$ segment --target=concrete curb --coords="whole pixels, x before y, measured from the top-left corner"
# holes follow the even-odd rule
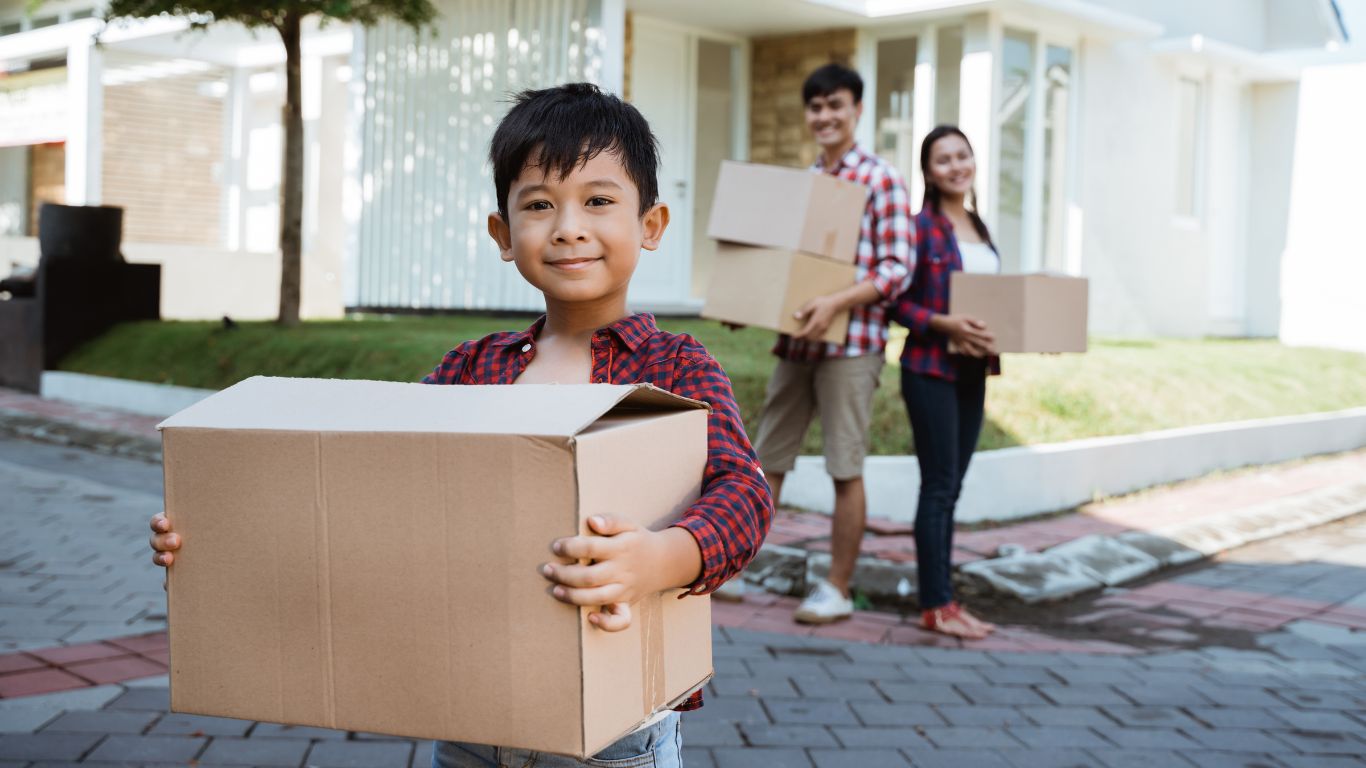
[[[162,459],[160,439],[136,436],[105,429],[86,427],[16,410],[0,408],[0,434],[23,438],[40,442],[64,446],[76,446],[102,453],[132,458],[153,463],[160,463]]]
[[[44,371],[41,378],[40,393],[42,398],[113,409],[149,416],[167,417],[214,394],[217,390],[193,388],[60,371]]]
[[[1194,562],[1254,542],[1310,528],[1366,512],[1366,481],[1354,481],[1287,496],[1204,519],[1149,531],[1129,531],[1115,535],[1090,535],[1038,552],[1025,552],[964,564],[955,570],[970,591],[1012,598],[1029,603],[1061,600],[1102,588],[1126,584],[1163,570]],[[746,585],[779,594],[803,596],[810,581],[828,573],[830,554],[785,546],[766,546],[743,576]],[[875,605],[903,607],[916,590],[916,564],[861,557],[851,586]]]

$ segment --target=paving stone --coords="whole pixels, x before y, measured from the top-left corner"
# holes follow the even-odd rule
[[[253,738],[270,739],[320,739],[339,740],[344,739],[348,736],[345,731],[306,726],[262,722],[255,725],[251,730],[249,736]],[[708,700],[707,709],[712,706],[711,700]]]
[[[1027,725],[1031,724],[1020,709],[1004,706],[985,706],[981,705],[971,706],[941,705],[934,708],[951,725],[960,726],[973,725],[994,726],[1017,725]]]
[[[110,709],[131,710],[146,710],[164,712],[169,711],[169,688],[131,688],[108,704],[106,708]]]
[[[1216,686],[1203,688],[1200,692],[1204,697],[1216,704],[1224,706],[1260,707],[1275,707],[1284,706],[1285,701],[1260,688],[1246,687],[1225,687]]]
[[[296,766],[300,765],[309,749],[309,742],[300,740],[262,739],[251,739],[216,737],[198,761],[202,765]]]
[[[689,723],[700,721],[709,722],[746,722],[765,723],[772,722],[758,699],[750,697],[718,697],[708,699],[704,707],[697,711],[688,713],[687,718]]]
[[[850,748],[899,748],[924,747],[928,745],[925,737],[919,733],[919,729],[914,727],[887,727],[875,728],[835,726],[831,730],[840,745]]]
[[[992,655],[983,651],[961,649],[922,647],[916,649],[916,653],[930,666],[949,667],[953,666],[962,667],[977,667],[988,668],[997,667],[1002,664]]]
[[[1122,706],[1129,705],[1130,701],[1112,687],[1103,685],[1075,686],[1051,685],[1053,686],[1037,686],[1036,690],[1049,700],[1060,705],[1109,705]]]
[[[918,768],[1012,768],[1012,764],[1003,757],[999,751],[987,749],[907,749],[903,751],[910,760],[912,765]]]
[[[1094,730],[1106,739],[1126,749],[1177,749],[1196,748],[1201,745],[1175,728],[1165,727],[1111,727],[1094,728]]]
[[[1353,737],[1352,733],[1332,732],[1322,732],[1293,730],[1272,732],[1273,736],[1290,745],[1299,752],[1319,754],[1335,754],[1358,755],[1366,759],[1366,743]]]
[[[1148,726],[1196,727],[1197,723],[1179,709],[1167,707],[1129,707],[1107,706],[1102,708],[1106,714],[1121,724],[1128,726]]]
[[[1212,703],[1224,703],[1229,706],[1265,706],[1265,699],[1260,698],[1243,702],[1239,702],[1235,696],[1211,696],[1210,691],[1219,690],[1212,686],[1204,686],[1199,689],[1189,686],[1165,686],[1120,686],[1119,688],[1127,699],[1138,705],[1147,706],[1206,706]]]
[[[1072,726],[1108,726],[1114,724],[1113,720],[1105,716],[1098,707],[1067,706],[1039,706],[1037,707],[1025,707],[1020,710],[1032,722],[1039,725]]]
[[[710,749],[697,747],[690,747],[686,745],[682,748],[682,763],[689,768],[717,768]],[[429,768],[430,760],[425,763],[414,762],[412,768]]]
[[[1358,698],[1342,693],[1319,691],[1309,691],[1298,689],[1279,689],[1274,691],[1274,695],[1300,708],[1322,710],[1347,710],[1360,709],[1363,704]]]
[[[741,725],[740,730],[749,745],[762,747],[779,746],[806,747],[838,747],[839,743],[828,729],[806,725],[780,725],[751,723]]]
[[[916,683],[979,683],[986,682],[983,672],[985,668],[973,667],[928,667],[920,663],[913,665],[899,665],[907,679]]]
[[[1048,669],[1037,667],[1004,667],[1002,668],[984,668],[980,670],[980,675],[989,683],[1001,685],[1018,685],[1055,684],[1059,682],[1059,678],[1054,676]],[[1066,672],[1078,672],[1083,670],[1075,668],[1068,668]]]
[[[0,735],[0,754],[10,759],[31,760],[77,760],[104,736],[100,734],[55,733],[11,734]]]
[[[1095,760],[1086,750],[1062,747],[1038,747],[1030,749],[1003,749],[998,751],[1016,768],[1095,768]]]
[[[1183,752],[1184,758],[1199,768],[1279,768],[1286,764],[1283,760],[1285,756],[1281,755],[1279,759],[1265,753],[1242,751],[1223,751],[1192,750]]]
[[[821,664],[831,677],[841,680],[892,681],[900,680],[908,677],[902,666],[890,663],[875,663],[867,662],[845,663],[827,663]]]
[[[1091,754],[1099,764],[1107,768],[1188,768],[1191,764],[1178,753],[1173,751],[1160,749],[1103,749],[1091,750]]]
[[[839,750],[823,749],[809,749],[808,754],[818,768],[905,768],[911,764],[903,754],[894,749],[843,749]]]
[[[895,726],[942,725],[946,722],[931,706],[924,704],[893,704],[873,702],[853,701],[850,705],[860,722],[866,726]]]
[[[955,687],[972,703],[978,705],[999,705],[1032,706],[1047,704],[1047,700],[1032,688],[1023,686],[993,685],[987,684],[960,684]]]
[[[1082,668],[1053,670],[1052,674],[1058,678],[1053,680],[1035,681],[1046,684],[1056,683],[1059,678],[1067,685],[1113,684],[1121,687],[1140,684],[1138,677],[1131,670],[1119,668],[1109,668]]]
[[[809,768],[814,765],[804,750],[789,748],[750,748],[746,749],[726,748],[715,748],[710,752],[717,768],[774,768],[779,765],[788,768]]]
[[[940,683],[878,683],[877,687],[892,701],[896,703],[945,704],[960,704],[967,703],[966,699],[951,685]]]
[[[434,745],[432,741],[428,740],[422,740],[415,745],[414,752],[410,764],[410,768],[431,768]]]
[[[728,676],[724,678],[718,677],[712,681],[713,691],[724,696],[797,696],[798,692],[789,678],[780,676],[748,677]]]
[[[882,693],[869,682],[862,680],[844,680],[832,681],[827,679],[794,677],[792,681],[799,691],[801,696],[811,699],[822,698],[835,699],[885,701]]]
[[[97,710],[66,712],[54,720],[43,729],[44,732],[64,732],[140,734],[158,717],[156,712]]]
[[[774,723],[782,724],[855,725],[857,720],[846,702],[834,700],[786,699],[770,698],[764,700],[765,707],[770,714]]]
[[[22,709],[15,708],[11,709],[0,709],[0,735],[11,733],[20,734],[26,734],[38,731],[44,726],[61,715],[63,710],[44,708]]]
[[[1362,758],[1354,756],[1302,755],[1278,755],[1279,760],[1290,768],[1360,768],[1363,763]]]
[[[1218,729],[1214,730],[1192,729],[1186,733],[1207,748],[1228,751],[1251,752],[1277,752],[1292,751],[1284,742],[1278,741],[1265,733],[1257,730],[1241,729]]]
[[[689,719],[685,724],[683,740],[685,745],[692,745],[700,747],[743,746],[745,743],[736,724],[719,722],[697,722]]]
[[[942,748],[975,748],[988,749],[1004,747],[1017,747],[1022,743],[1008,735],[1006,729],[1000,728],[937,726],[927,726],[921,729],[923,735],[935,745]]]
[[[252,721],[207,716],[183,714],[168,714],[158,721],[149,734],[170,735],[231,736],[236,737],[244,736],[253,724]]]
[[[176,762],[183,763],[196,757],[203,749],[207,741],[203,738],[162,736],[136,736],[114,735],[106,738],[87,759],[92,762]]]
[[[1253,728],[1260,729],[1288,727],[1285,719],[1274,714],[1283,710],[1271,710],[1260,708],[1189,707],[1185,710],[1197,720],[1213,728]]]
[[[1009,734],[1028,746],[1035,747],[1052,747],[1075,748],[1105,747],[1110,745],[1091,729],[1083,727],[1055,726],[1012,726],[1005,729]]]
[[[407,768],[411,757],[412,744],[397,742],[323,741],[314,745],[308,754],[307,764],[319,768]]]
[[[1289,725],[1279,727],[1310,731],[1331,731],[1350,732],[1360,730],[1361,725],[1340,712],[1321,710],[1301,710],[1284,708],[1270,711],[1269,714]],[[1254,727],[1277,729],[1277,725],[1273,723]]]

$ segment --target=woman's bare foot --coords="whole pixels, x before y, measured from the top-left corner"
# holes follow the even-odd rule
[[[990,634],[990,630],[982,626],[980,621],[967,616],[958,604],[951,603],[944,606],[922,612],[921,626],[927,630],[959,638],[976,640],[985,638]]]
[[[982,619],[970,613],[966,607],[959,606],[959,615],[969,623],[977,626],[985,632],[989,633],[997,629],[997,625]]]

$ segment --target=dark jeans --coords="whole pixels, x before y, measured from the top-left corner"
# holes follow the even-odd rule
[[[921,479],[914,528],[917,555],[920,607],[925,610],[941,607],[952,601],[951,562],[954,511],[963,479],[976,446],[983,419],[986,371],[984,360],[965,359],[960,363],[956,382],[902,370],[902,395],[909,415]]]

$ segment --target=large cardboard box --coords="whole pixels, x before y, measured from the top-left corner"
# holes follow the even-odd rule
[[[173,711],[428,738],[463,740],[583,756],[593,754],[702,685],[712,672],[709,600],[672,591],[638,602],[630,629],[612,634],[590,626],[585,610],[554,601],[537,567],[551,559],[551,540],[586,531],[586,516],[603,512],[662,529],[696,499],[706,462],[706,404],[639,386],[453,386],[257,377],[220,392],[162,422],[166,511],[185,543],[168,575],[171,705]]]
[[[853,264],[856,257],[862,219],[869,193],[866,186],[827,174],[792,168],[725,161],[720,170],[707,234],[712,238],[762,247],[797,250]]]
[[[1044,274],[1005,275],[955,272],[950,275],[950,313],[968,315],[984,321],[995,338],[997,352],[1008,353],[1086,352],[1087,347],[1088,281],[1084,278]]]
[[[856,266],[792,250],[750,247],[719,242],[702,316],[721,321],[755,326],[790,334],[799,332],[803,324],[793,314],[811,299],[850,287],[855,283]],[[837,314],[821,340],[842,345],[846,340],[849,315],[847,311]]]

